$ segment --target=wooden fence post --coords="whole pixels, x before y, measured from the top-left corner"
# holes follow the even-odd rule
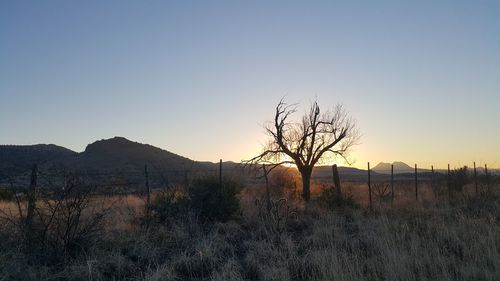
[[[450,170],[450,164],[448,164],[447,173],[447,182],[448,196],[451,201],[451,180],[450,175],[451,177]]]
[[[391,205],[393,205],[394,199],[394,166],[395,165],[391,164]]]
[[[372,198],[371,181],[370,166],[370,162],[368,162],[368,181],[369,197],[369,207],[371,211],[372,209]]]
[[[28,250],[30,250],[32,245],[33,235],[33,224],[36,206],[37,194],[37,184],[38,168],[37,164],[34,164],[32,170],[30,184],[27,195],[28,199],[27,213],[26,218],[26,239]]]
[[[434,168],[432,164],[431,167],[431,186],[434,196],[435,200],[437,197],[436,188],[435,177]]]
[[[148,222],[149,222],[151,210],[151,191],[149,181],[148,167],[147,164],[144,166],[145,178],[146,196],[146,206],[147,218]]]
[[[342,198],[342,194],[340,180],[339,175],[338,168],[336,164],[335,163],[332,167],[332,171],[333,179],[336,190],[337,199],[339,200]]]
[[[415,198],[417,202],[418,200],[418,183],[417,168],[417,164],[415,164]]]
[[[478,188],[477,175],[476,162],[473,163],[474,171],[474,181],[475,187],[476,197],[479,193]]]
[[[222,188],[222,159],[220,159],[219,164],[219,187]]]
[[[488,172],[488,168],[486,163],[485,165],[485,174],[486,186],[488,189],[489,191],[489,181],[490,183]]]

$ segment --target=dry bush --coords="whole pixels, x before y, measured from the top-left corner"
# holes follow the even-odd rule
[[[467,185],[469,181],[468,169],[466,165],[464,167],[456,169],[450,171],[449,178],[449,191],[451,196],[453,196],[463,192],[465,185]]]
[[[269,176],[269,180],[270,192],[272,197],[285,198],[291,200],[295,200],[299,198],[300,194],[298,187],[301,185],[300,179],[300,175],[296,169],[288,168],[279,168],[272,171]]]
[[[333,185],[323,185],[323,186],[317,200],[321,205],[327,208],[331,209],[335,209],[339,207],[346,207],[357,208],[360,206],[356,202],[353,195],[351,186],[347,186],[342,189],[344,189],[342,194],[339,198],[339,194],[336,190],[336,187]]]
[[[240,208],[239,198],[237,197],[242,188],[242,184],[233,180],[224,178],[221,183],[217,177],[207,177],[194,180],[188,191],[190,202],[190,208],[199,216],[202,221],[207,221],[211,222],[218,221],[228,221],[236,215]]]
[[[155,194],[152,204],[152,214],[157,222],[169,222],[184,218],[193,212],[203,222],[227,221],[235,216],[240,209],[240,204],[238,195],[242,188],[241,183],[228,179],[224,179],[221,184],[218,178],[213,177],[196,178],[189,187],[181,186],[172,186]]]
[[[270,199],[269,203],[264,200],[256,199],[255,204],[258,210],[258,218],[260,223],[269,234],[271,237],[274,236],[278,239],[280,239],[282,233],[286,231],[289,226],[289,222],[297,216],[297,208],[288,202],[285,198],[274,200]]]
[[[184,216],[189,212],[189,208],[190,200],[189,195],[185,189],[181,186],[177,185],[178,186],[172,186],[157,193],[154,196],[152,204],[152,215],[154,219],[158,222],[165,222],[178,219],[183,216]]]
[[[10,209],[2,211],[1,221],[11,230],[10,235],[21,238],[20,248],[29,260],[42,261],[48,265],[54,265],[67,264],[71,259],[80,255],[95,245],[102,233],[103,221],[109,209],[104,207],[92,195],[93,187],[86,185],[79,177],[75,176],[68,179],[63,187],[49,186],[38,192],[38,199],[34,205],[32,221],[28,221],[27,215],[28,203],[24,198],[16,194],[15,213]]]
[[[4,188],[0,188],[0,202],[3,201],[10,201],[12,200],[14,195],[11,190]]]
[[[374,197],[378,200],[380,204],[390,202],[391,200],[391,195],[390,184],[382,182],[377,182],[379,183],[373,183],[372,188]]]

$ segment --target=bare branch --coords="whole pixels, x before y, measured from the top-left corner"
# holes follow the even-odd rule
[[[347,156],[350,148],[355,145],[359,139],[359,135],[356,129],[356,125],[341,105],[335,106],[332,111],[322,112],[317,102],[312,103],[309,109],[302,117],[300,122],[296,122],[290,121],[291,116],[298,110],[296,104],[287,104],[282,98],[275,109],[275,114],[272,126],[266,127],[266,133],[270,137],[268,145],[264,148],[262,153],[249,160],[244,161],[245,164],[259,164],[278,165],[286,163],[292,163],[296,165],[303,178],[304,188],[304,196],[307,201],[309,194],[309,182],[313,168],[327,154],[331,154],[344,158],[347,162]]]

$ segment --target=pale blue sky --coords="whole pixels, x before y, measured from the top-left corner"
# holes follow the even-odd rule
[[[155,145],[197,160],[241,160],[256,152],[265,139],[261,125],[272,117],[275,105],[284,94],[290,102],[300,102],[306,105],[317,97],[324,109],[342,102],[356,119],[363,137],[353,156],[358,167],[368,162],[400,160],[421,165],[469,164],[474,161],[500,167],[500,1],[9,1],[0,1],[0,144],[56,143],[81,152],[89,142],[118,135]]]

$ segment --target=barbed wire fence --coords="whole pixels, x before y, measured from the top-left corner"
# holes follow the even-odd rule
[[[133,168],[122,171],[72,171],[61,169],[55,169],[41,170],[36,163],[29,169],[18,167],[17,171],[7,174],[0,174],[0,191],[15,192],[16,196],[26,200],[28,206],[36,204],[37,196],[40,190],[44,191],[44,196],[50,196],[51,191],[65,188],[69,179],[77,177],[88,186],[92,186],[95,193],[102,196],[135,195],[144,198],[146,206],[150,209],[151,203],[151,194],[160,190],[168,189],[176,185],[188,186],[195,178],[212,177],[218,177],[221,185],[223,177],[236,177],[250,184],[257,185],[263,182],[262,176],[248,170],[243,165],[231,164],[226,168],[221,159],[217,168],[194,167],[174,169],[163,169],[155,165],[144,164],[144,169]],[[366,200],[363,195],[357,199],[373,210],[374,204],[383,205],[389,202],[391,206],[398,202],[411,202],[411,196],[414,202],[419,202],[431,200],[443,200],[443,198],[450,197],[452,192],[467,190],[467,194],[471,196],[478,196],[492,192],[492,187],[498,186],[498,177],[489,172],[486,164],[479,170],[474,162],[471,171],[466,167],[451,169],[449,163],[446,170],[436,170],[432,164],[429,169],[424,169],[415,164],[412,172],[399,173],[395,172],[393,164],[387,173],[374,172],[368,163],[366,173],[366,182],[363,183],[363,176],[357,174],[355,182],[349,177],[339,176],[336,165],[332,166],[332,175],[328,177],[315,177],[318,182],[335,184],[340,193],[340,186],[355,188],[357,193],[363,193],[362,189],[366,188]]]
[[[145,164],[143,169],[131,168],[120,171],[79,171],[64,169],[50,168],[40,169],[40,164],[35,164],[29,169],[18,167],[12,172],[0,174],[0,201],[5,200],[15,201],[19,212],[25,211],[26,221],[28,226],[31,215],[36,208],[37,201],[57,196],[68,187],[69,183],[77,179],[80,185],[92,191],[94,196],[107,197],[112,197],[133,195],[143,199],[147,214],[151,211],[152,194],[180,186],[188,187],[196,179],[210,177],[217,177],[221,185],[223,176],[232,178],[241,177],[245,170],[239,165],[233,164],[224,167],[221,159],[218,168],[212,167],[193,167],[169,169],[164,169],[157,165]]]
[[[383,201],[389,201],[392,206],[398,198],[401,202],[401,196],[397,196],[398,191],[405,191],[404,202],[409,203],[412,197],[414,202],[445,201],[451,201],[453,196],[461,195],[468,197],[491,196],[494,192],[493,188],[498,186],[500,178],[488,171],[487,163],[482,169],[482,173],[478,171],[475,161],[472,166],[472,171],[466,166],[451,169],[448,163],[447,169],[435,170],[434,166],[421,168],[415,163],[413,171],[407,171],[403,173],[395,173],[393,164],[391,170],[381,174],[377,172],[377,181],[371,181],[373,171],[370,167],[370,163],[367,164],[367,170],[368,204],[371,210],[375,201],[373,197],[379,198],[379,205]],[[413,189],[413,196],[409,193]]]

